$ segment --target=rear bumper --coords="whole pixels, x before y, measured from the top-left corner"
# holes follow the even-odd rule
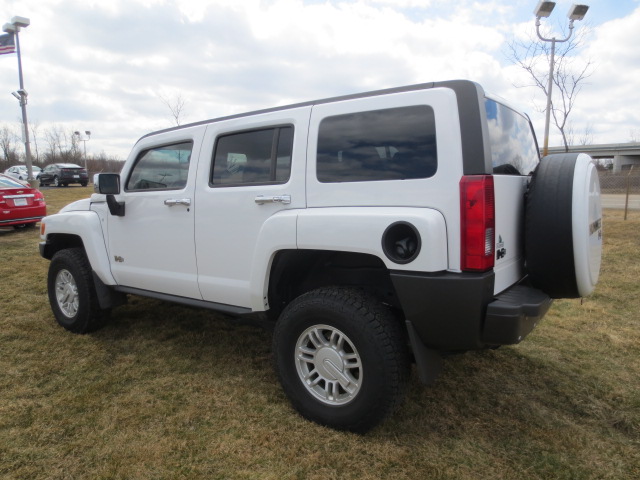
[[[551,301],[548,295],[525,284],[519,284],[497,295],[493,295],[494,273],[470,274],[445,272],[433,274],[398,272],[391,272],[391,277],[406,318],[413,326],[417,336],[427,348],[440,351],[458,351],[480,349],[493,346],[519,343],[529,334],[549,309]]]
[[[489,345],[499,345],[516,344],[523,340],[535,327],[548,310],[552,302],[551,298],[541,291],[524,285],[518,285],[495,297],[497,298],[487,306],[487,312],[482,332],[482,341]]]
[[[77,178],[76,178],[72,176],[60,176],[59,178],[59,182],[68,183],[84,183],[88,182],[88,176],[84,175],[85,176],[82,175]]]
[[[7,216],[2,215],[0,211],[0,227],[4,227],[29,223],[38,223],[46,214],[46,209],[44,212],[42,207],[25,207],[27,208],[22,208],[18,215],[14,214],[17,212],[11,212],[11,216],[7,215]]]

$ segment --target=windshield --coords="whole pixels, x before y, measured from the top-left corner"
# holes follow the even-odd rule
[[[488,124],[493,171],[494,174],[520,175],[527,175],[533,172],[539,161],[539,155],[537,145],[528,119],[521,114],[491,99],[486,98],[485,102]]]

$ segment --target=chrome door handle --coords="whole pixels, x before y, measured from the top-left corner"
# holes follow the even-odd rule
[[[189,198],[185,198],[181,199],[168,199],[164,200],[164,205],[171,206],[179,205],[190,206],[191,204],[191,199]]]
[[[291,196],[287,194],[285,195],[281,195],[269,197],[266,197],[262,195],[255,197],[255,203],[261,205],[267,203],[272,203],[291,204]]]

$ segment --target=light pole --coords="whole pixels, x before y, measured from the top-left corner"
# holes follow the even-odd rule
[[[543,158],[548,152],[550,117],[552,104],[552,93],[555,56],[555,43],[564,43],[570,39],[574,26],[573,24],[575,20],[582,20],[586,14],[589,8],[587,5],[583,5],[573,4],[568,13],[569,23],[569,33],[567,37],[563,39],[557,39],[554,37],[550,39],[543,37],[540,32],[541,17],[549,17],[555,6],[555,2],[551,1],[540,1],[534,11],[536,18],[536,33],[540,40],[551,43],[550,67],[547,90],[547,99],[545,125],[543,153],[542,154]]]
[[[86,142],[90,139],[91,132],[89,131],[84,131],[84,135],[79,131],[75,131],[73,136],[76,136],[78,140],[83,142],[84,144],[84,163],[85,169],[88,173],[87,164]]]
[[[24,17],[14,16],[9,23],[3,24],[3,31],[6,33],[12,33],[15,37],[16,49],[18,62],[19,82],[19,89],[11,94],[18,99],[22,112],[23,136],[25,147],[25,161],[27,168],[28,176],[28,180],[31,186],[38,187],[38,181],[33,176],[32,162],[31,155],[28,123],[26,106],[28,94],[24,87],[24,80],[23,76],[19,35],[21,28],[27,28],[30,24],[30,20]]]

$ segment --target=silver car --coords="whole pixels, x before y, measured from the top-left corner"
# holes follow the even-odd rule
[[[26,165],[17,165],[9,168],[4,171],[4,174],[19,180],[28,180],[28,173]],[[32,168],[33,175],[35,179],[38,179],[40,175],[41,169],[40,167],[34,165]]]

